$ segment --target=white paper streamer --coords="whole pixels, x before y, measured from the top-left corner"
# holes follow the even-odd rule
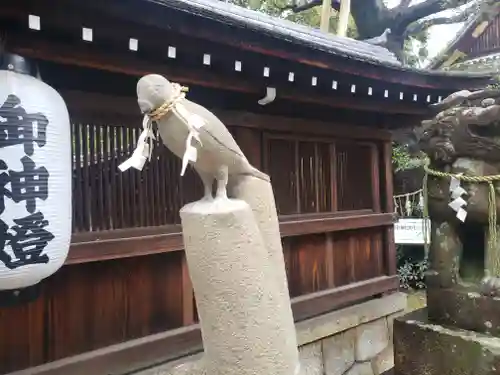
[[[449,203],[449,207],[451,207],[454,211],[458,212],[458,210],[462,208],[464,205],[465,207],[467,203],[463,198],[459,197]]]
[[[460,180],[459,180],[453,176],[452,176],[450,180],[450,185],[449,189],[450,193],[452,192],[459,187],[460,187]]]
[[[467,216],[467,212],[464,207],[468,204],[461,196],[468,193],[460,185],[460,180],[453,176],[452,176],[450,180],[450,187],[449,189],[452,201],[447,205],[451,208],[456,212],[456,216],[460,221],[464,222]]]
[[[189,113],[189,111],[181,104],[177,104],[175,107],[177,114],[186,122],[189,129],[189,133],[186,142],[186,149],[182,159],[182,166],[180,175],[184,176],[187,165],[191,162],[196,162],[197,158],[197,151],[196,147],[192,145],[192,140],[195,139],[202,147],[202,143],[200,139],[198,130],[205,125],[205,120],[198,115]]]
[[[463,195],[468,193],[460,186],[459,186],[451,192],[451,195],[452,199],[455,199],[462,196]]]
[[[196,162],[197,158],[197,149],[191,144],[192,140],[192,139],[196,137],[194,133],[190,132],[186,140],[186,149],[182,159],[182,167],[180,175],[184,177],[185,171],[189,162]]]
[[[121,164],[119,166],[120,171],[124,172],[125,171],[132,167],[138,170],[142,170],[145,164],[146,160],[150,160],[152,155],[153,145],[152,141],[155,137],[152,130],[152,125],[151,121],[147,115],[143,118],[143,131],[140,136],[138,140],[137,146],[133,153],[131,157]],[[146,142],[149,140],[149,143]]]
[[[419,201],[418,205],[421,210],[425,209],[424,208],[424,198],[422,193],[420,193],[419,196]]]
[[[410,199],[410,195],[408,193],[405,197],[406,201],[405,206],[407,216],[411,216],[411,214],[413,210],[412,203]]]
[[[467,214],[467,212],[462,208],[460,208],[457,213],[456,217],[461,221],[464,222],[466,218]]]
[[[198,115],[189,112],[184,105],[177,103],[174,107],[176,113],[182,120],[186,122],[189,132],[186,141],[186,148],[182,160],[182,166],[180,175],[184,176],[187,166],[191,162],[196,162],[198,154],[196,147],[192,145],[192,140],[195,139],[201,147],[202,145],[198,130],[205,125],[205,120]],[[136,148],[131,157],[118,166],[122,173],[132,167],[138,170],[142,170],[147,160],[151,159],[153,147],[152,140],[156,139],[152,130],[152,120],[145,114],[143,121],[143,131],[140,136]]]

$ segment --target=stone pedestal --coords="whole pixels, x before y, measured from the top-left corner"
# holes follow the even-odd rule
[[[500,375],[500,338],[486,334],[437,324],[430,321],[427,308],[425,308],[395,319],[394,326],[395,375]]]
[[[438,283],[442,279],[438,273],[430,273],[426,280],[427,288],[427,308],[411,313],[394,321],[395,375],[487,375],[500,374],[500,298],[485,296],[480,294],[477,285],[456,284],[452,287]]]
[[[183,236],[190,275],[195,293],[205,353],[202,360],[173,369],[172,373],[176,375],[186,374],[193,375],[207,374],[214,375],[292,375],[299,372],[299,360],[294,329],[290,330],[288,322],[292,320],[291,309],[280,309],[285,298],[282,294],[283,286],[276,282],[278,280],[260,231],[250,206],[243,200],[216,199],[212,201],[202,201],[191,203],[183,207],[180,212],[183,229]]]
[[[395,375],[500,375],[500,339],[486,334],[455,328],[451,328],[429,322],[428,309],[422,309],[396,319],[394,325]]]
[[[427,292],[428,310],[428,314],[429,320],[435,323],[477,332],[489,334],[495,336],[500,337],[500,298],[488,297],[481,295],[475,291],[469,290],[429,288]]]

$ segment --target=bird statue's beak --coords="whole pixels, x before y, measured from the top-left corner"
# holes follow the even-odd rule
[[[145,100],[138,99],[138,104],[142,114],[147,114],[153,111],[154,108],[152,106],[149,101]]]

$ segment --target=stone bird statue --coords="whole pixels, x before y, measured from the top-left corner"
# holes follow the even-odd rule
[[[141,78],[137,85],[138,105],[145,116],[143,124],[144,129],[137,144],[137,148],[129,159],[120,165],[119,169],[123,171],[131,167],[142,170],[147,158],[151,156],[153,135],[152,122],[156,123],[162,142],[178,157],[182,159],[182,176],[188,165],[192,166],[200,176],[204,186],[204,203],[196,205],[205,209],[206,216],[219,217],[217,213],[243,201],[250,207],[264,245],[267,251],[269,267],[273,274],[270,281],[275,282],[279,292],[276,296],[276,312],[283,320],[284,325],[289,332],[294,332],[294,325],[290,302],[278,217],[272,184],[268,176],[251,165],[224,124],[211,112],[205,108],[186,99],[181,86],[159,75],[151,74]],[[289,353],[291,362],[298,362],[297,343],[294,335],[288,335],[285,344]],[[190,367],[183,374],[206,374],[204,367],[194,369]],[[217,183],[217,191],[214,199],[212,189],[214,179]]]
[[[202,180],[204,187],[204,200],[213,200],[212,191],[213,181],[217,180],[216,198],[227,198],[227,184],[230,177],[249,175],[269,182],[269,177],[252,166],[249,162],[224,124],[211,112],[205,108],[185,98],[181,88],[178,84],[172,83],[162,76],[154,73],[141,78],[137,85],[138,104],[143,114],[148,115],[150,119],[156,122],[162,141],[174,154],[183,160],[182,176],[188,164],[192,165]]]

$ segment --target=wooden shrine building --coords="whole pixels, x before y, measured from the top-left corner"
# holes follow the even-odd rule
[[[500,6],[496,6],[494,10],[487,13],[479,13],[466,23],[462,30],[457,35],[439,55],[435,57],[428,68],[432,69],[463,70],[471,71],[486,70],[494,70],[498,71],[500,59]]]
[[[0,4],[0,36],[4,50],[36,61],[41,79],[58,90],[65,99],[72,119],[73,183],[73,235],[69,257],[64,267],[43,283],[42,295],[30,304],[0,309],[0,374],[124,374],[202,349],[194,298],[185,262],[178,212],[182,205],[202,197],[201,182],[193,173],[179,177],[180,163],[165,147],[155,146],[153,157],[142,172],[131,170],[121,173],[117,166],[132,154],[143,123],[136,101],[135,86],[140,75],[157,73],[189,87],[188,98],[211,109],[226,124],[253,165],[271,175],[277,203],[294,316],[299,321],[385,295],[398,289],[394,241],[390,129],[414,125],[427,115],[428,105],[459,89],[483,87],[489,80],[485,76],[415,70],[401,66],[388,50],[351,39],[337,37],[214,0],[3,0]],[[268,87],[276,89],[276,100],[266,105],[258,104]]]

